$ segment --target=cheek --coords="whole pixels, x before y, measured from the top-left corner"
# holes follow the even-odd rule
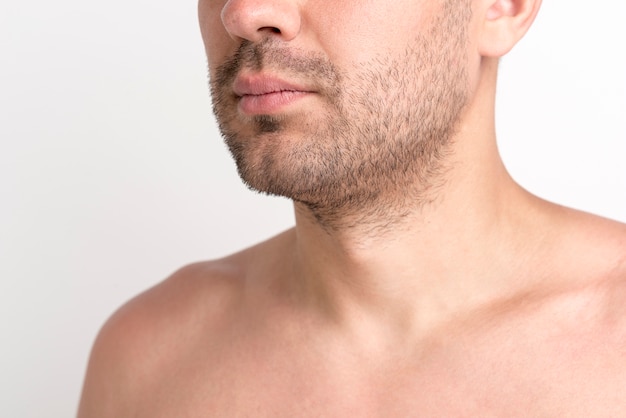
[[[331,61],[338,64],[348,64],[367,63],[376,58],[403,53],[416,35],[423,31],[423,24],[430,10],[422,6],[406,6],[403,1],[394,1],[367,0],[363,1],[338,1],[329,6],[328,1],[312,1],[308,3],[305,18],[308,28]],[[328,12],[332,7],[332,13]]]
[[[222,24],[221,17],[221,12],[225,3],[223,0],[219,1],[211,0],[200,0],[198,7],[198,13],[200,29],[205,48],[206,54],[211,72],[215,70],[216,66],[223,62],[227,57],[231,56],[236,47],[236,43],[229,35]]]
[[[465,64],[467,68],[468,83],[471,89],[475,89],[480,80],[480,77],[485,63],[480,53],[477,42],[479,30],[474,25],[470,25],[470,29],[468,30],[467,49],[467,55]]]

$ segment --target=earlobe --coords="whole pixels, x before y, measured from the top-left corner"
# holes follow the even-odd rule
[[[533,22],[541,4],[541,0],[488,0],[484,2],[485,8],[481,10],[483,14],[481,25],[481,32],[479,40],[479,53],[485,57],[501,57],[511,50],[516,43],[523,37]]]

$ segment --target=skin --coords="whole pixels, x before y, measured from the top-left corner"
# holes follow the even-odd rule
[[[272,36],[258,42],[242,41],[233,58],[217,66],[210,63],[215,113],[244,180],[255,189],[288,197],[307,207],[320,223],[334,229],[345,226],[346,214],[358,215],[358,225],[376,224],[383,207],[388,218],[399,218],[415,209],[417,201],[427,202],[435,193],[433,189],[443,181],[444,157],[451,149],[450,141],[468,99],[470,87],[467,78],[467,28],[471,10],[468,2],[448,1],[428,21],[418,14],[406,30],[416,35],[390,40],[396,46],[392,51],[387,45],[379,51],[374,44],[353,60],[336,62],[319,50],[307,51],[294,40],[294,47]],[[261,74],[276,75],[305,89],[301,103],[275,110],[264,108],[261,115],[248,115],[244,102],[263,100],[258,95],[239,97],[236,80]]]
[[[443,158],[418,160],[424,169],[386,183],[384,174],[367,173],[375,182],[355,183],[335,190],[331,200],[309,187],[303,191],[280,189],[293,197],[297,223],[293,229],[224,259],[190,265],[123,306],[103,327],[93,348],[78,417],[266,416],[481,417],[626,416],[626,225],[542,201],[517,185],[507,173],[497,152],[493,119],[497,62],[525,33],[538,11],[540,0],[472,0],[464,47],[455,59],[464,64],[466,102],[454,120],[453,134],[446,140],[433,135]],[[356,63],[379,63],[383,75],[386,67],[380,56],[400,57],[406,50],[408,35],[424,29],[440,15],[443,2],[421,1],[224,0],[201,0],[199,7],[201,26],[213,79],[244,43],[271,42],[303,56],[322,57],[343,75],[354,71]],[[242,115],[236,100],[224,103],[220,121],[248,146],[239,164],[245,181],[266,192],[277,193],[272,187],[298,179],[298,171],[288,171],[289,151],[312,142],[333,105],[322,89],[275,111],[273,126],[259,125],[259,118]],[[273,158],[272,185],[254,179],[254,161]],[[284,77],[297,77],[290,70],[272,67],[280,58],[259,67]],[[358,91],[354,77],[341,91]],[[386,135],[385,140],[394,145],[400,136]],[[313,180],[321,182],[333,173],[324,173]],[[324,148],[329,137],[316,138]],[[346,200],[341,189],[357,197]],[[367,194],[375,183],[380,192]],[[358,118],[358,107],[348,112]]]

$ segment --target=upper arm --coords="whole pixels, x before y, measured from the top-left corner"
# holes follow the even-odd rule
[[[105,324],[100,331],[92,348],[83,387],[78,414],[78,418],[118,417],[130,415],[129,407],[135,403],[133,398],[137,395],[139,372],[141,365],[139,350],[141,350],[141,313],[134,300],[115,313]]]

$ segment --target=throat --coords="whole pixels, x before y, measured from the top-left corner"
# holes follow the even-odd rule
[[[350,236],[359,237],[367,242],[382,241],[392,235],[395,231],[405,229],[413,218],[420,215],[425,208],[434,210],[437,203],[437,194],[439,187],[433,187],[443,181],[424,186],[407,185],[399,187],[395,184],[386,185],[383,192],[380,188],[366,190],[356,193],[347,193],[339,199],[335,200],[326,199],[294,199],[294,204],[296,216],[304,221],[315,225],[330,234],[335,235],[349,234]]]

